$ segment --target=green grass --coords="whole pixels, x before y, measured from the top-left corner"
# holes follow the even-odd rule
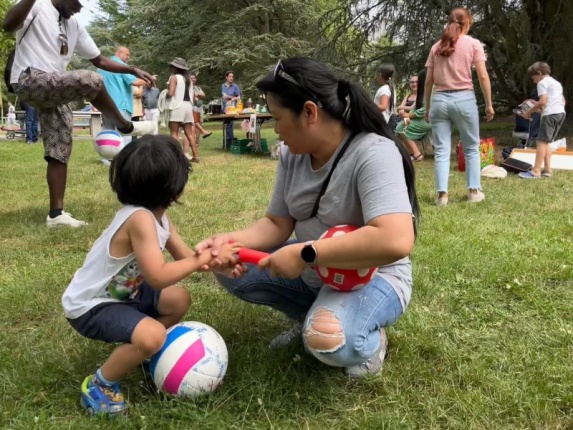
[[[220,290],[209,274],[194,274],[184,281],[195,300],[186,319],[203,321],[215,327],[226,340],[231,358],[223,386],[213,395],[193,401],[168,398],[156,393],[149,378],[140,370],[132,372],[122,383],[130,405],[130,415],[112,420],[88,418],[79,406],[79,384],[105,360],[113,346],[84,339],[71,329],[62,314],[59,298],[93,242],[110,221],[119,206],[107,183],[107,168],[100,164],[89,140],[77,140],[70,166],[66,209],[91,225],[79,230],[46,230],[47,192],[41,146],[1,140],[0,146],[2,201],[0,208],[0,429],[10,429],[506,429],[573,429],[573,264],[571,260],[573,221],[573,172],[559,171],[551,180],[523,181],[512,175],[504,180],[484,180],[485,203],[467,205],[464,175],[451,170],[450,207],[435,208],[432,158],[416,165],[423,220],[413,255],[415,286],[411,305],[389,332],[390,350],[382,374],[359,381],[347,381],[339,369],[326,367],[296,347],[273,353],[267,348],[269,339],[290,325],[279,313],[237,301]],[[221,150],[220,124],[209,126],[217,132],[200,144],[201,163],[196,166],[180,205],[169,210],[183,237],[192,245],[209,234],[243,227],[263,215],[271,191],[276,162],[267,156],[233,155]],[[492,135],[505,135],[507,126],[487,130]],[[274,142],[272,131],[265,128],[264,135]]]

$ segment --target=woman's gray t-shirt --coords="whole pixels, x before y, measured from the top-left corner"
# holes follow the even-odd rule
[[[281,217],[289,217],[295,219],[295,234],[298,241],[303,242],[317,239],[328,229],[334,226],[346,224],[358,226],[363,226],[378,216],[396,213],[412,213],[403,168],[401,155],[393,141],[373,133],[362,133],[355,137],[335,168],[327,189],[320,202],[318,213],[315,218],[309,218],[320,190],[342,145],[326,164],[317,170],[312,170],[310,154],[294,155],[283,145],[274,188],[268,210],[270,214]],[[390,264],[379,267],[377,275],[383,278],[391,284],[400,298],[403,308],[406,308],[411,296],[412,286],[412,272],[410,258],[405,258]],[[302,273],[303,280],[311,287],[320,288],[323,284],[314,270],[309,269]],[[345,142],[351,135],[347,134]]]

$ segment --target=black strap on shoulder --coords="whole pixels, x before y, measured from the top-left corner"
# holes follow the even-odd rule
[[[37,14],[35,15],[34,15],[28,26],[24,32],[18,43],[18,46],[21,43],[31,26],[34,21],[36,18],[38,14]]]
[[[314,217],[318,214],[319,204],[321,199],[325,193],[330,181],[332,175],[338,163],[346,151],[350,144],[354,139],[359,132],[352,132],[352,133],[348,140],[344,144],[338,153],[336,157],[326,178],[323,183],[320,191],[315,202],[310,218]]]

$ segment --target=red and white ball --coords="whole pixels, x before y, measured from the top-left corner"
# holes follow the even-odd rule
[[[377,271],[377,267],[358,269],[348,269],[330,268],[322,266],[317,266],[316,270],[319,276],[327,286],[336,290],[343,292],[348,292],[357,290],[364,287],[374,276]],[[349,233],[358,229],[358,227],[349,225],[339,225],[329,229],[320,236],[319,239],[337,237]]]
[[[111,160],[120,152],[124,145],[124,141],[122,135],[118,132],[114,130],[103,130],[96,135],[94,142],[94,148],[99,155],[104,159]]]
[[[220,384],[226,372],[228,364],[228,354],[225,342],[216,330],[203,323],[192,321],[177,324],[168,330],[166,342],[160,351],[151,358],[150,371],[157,388],[169,394],[185,397],[195,397],[213,392]]]

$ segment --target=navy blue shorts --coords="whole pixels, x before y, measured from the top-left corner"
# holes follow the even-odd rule
[[[129,301],[119,303],[117,302],[103,303],[91,309],[87,312],[79,317],[74,319],[68,319],[72,327],[82,335],[90,339],[99,340],[109,343],[131,343],[131,338],[137,324],[143,319],[147,317],[151,317],[155,319],[160,316],[159,312],[157,308],[161,291],[152,289],[145,281],[138,287],[138,293],[134,299]]]

